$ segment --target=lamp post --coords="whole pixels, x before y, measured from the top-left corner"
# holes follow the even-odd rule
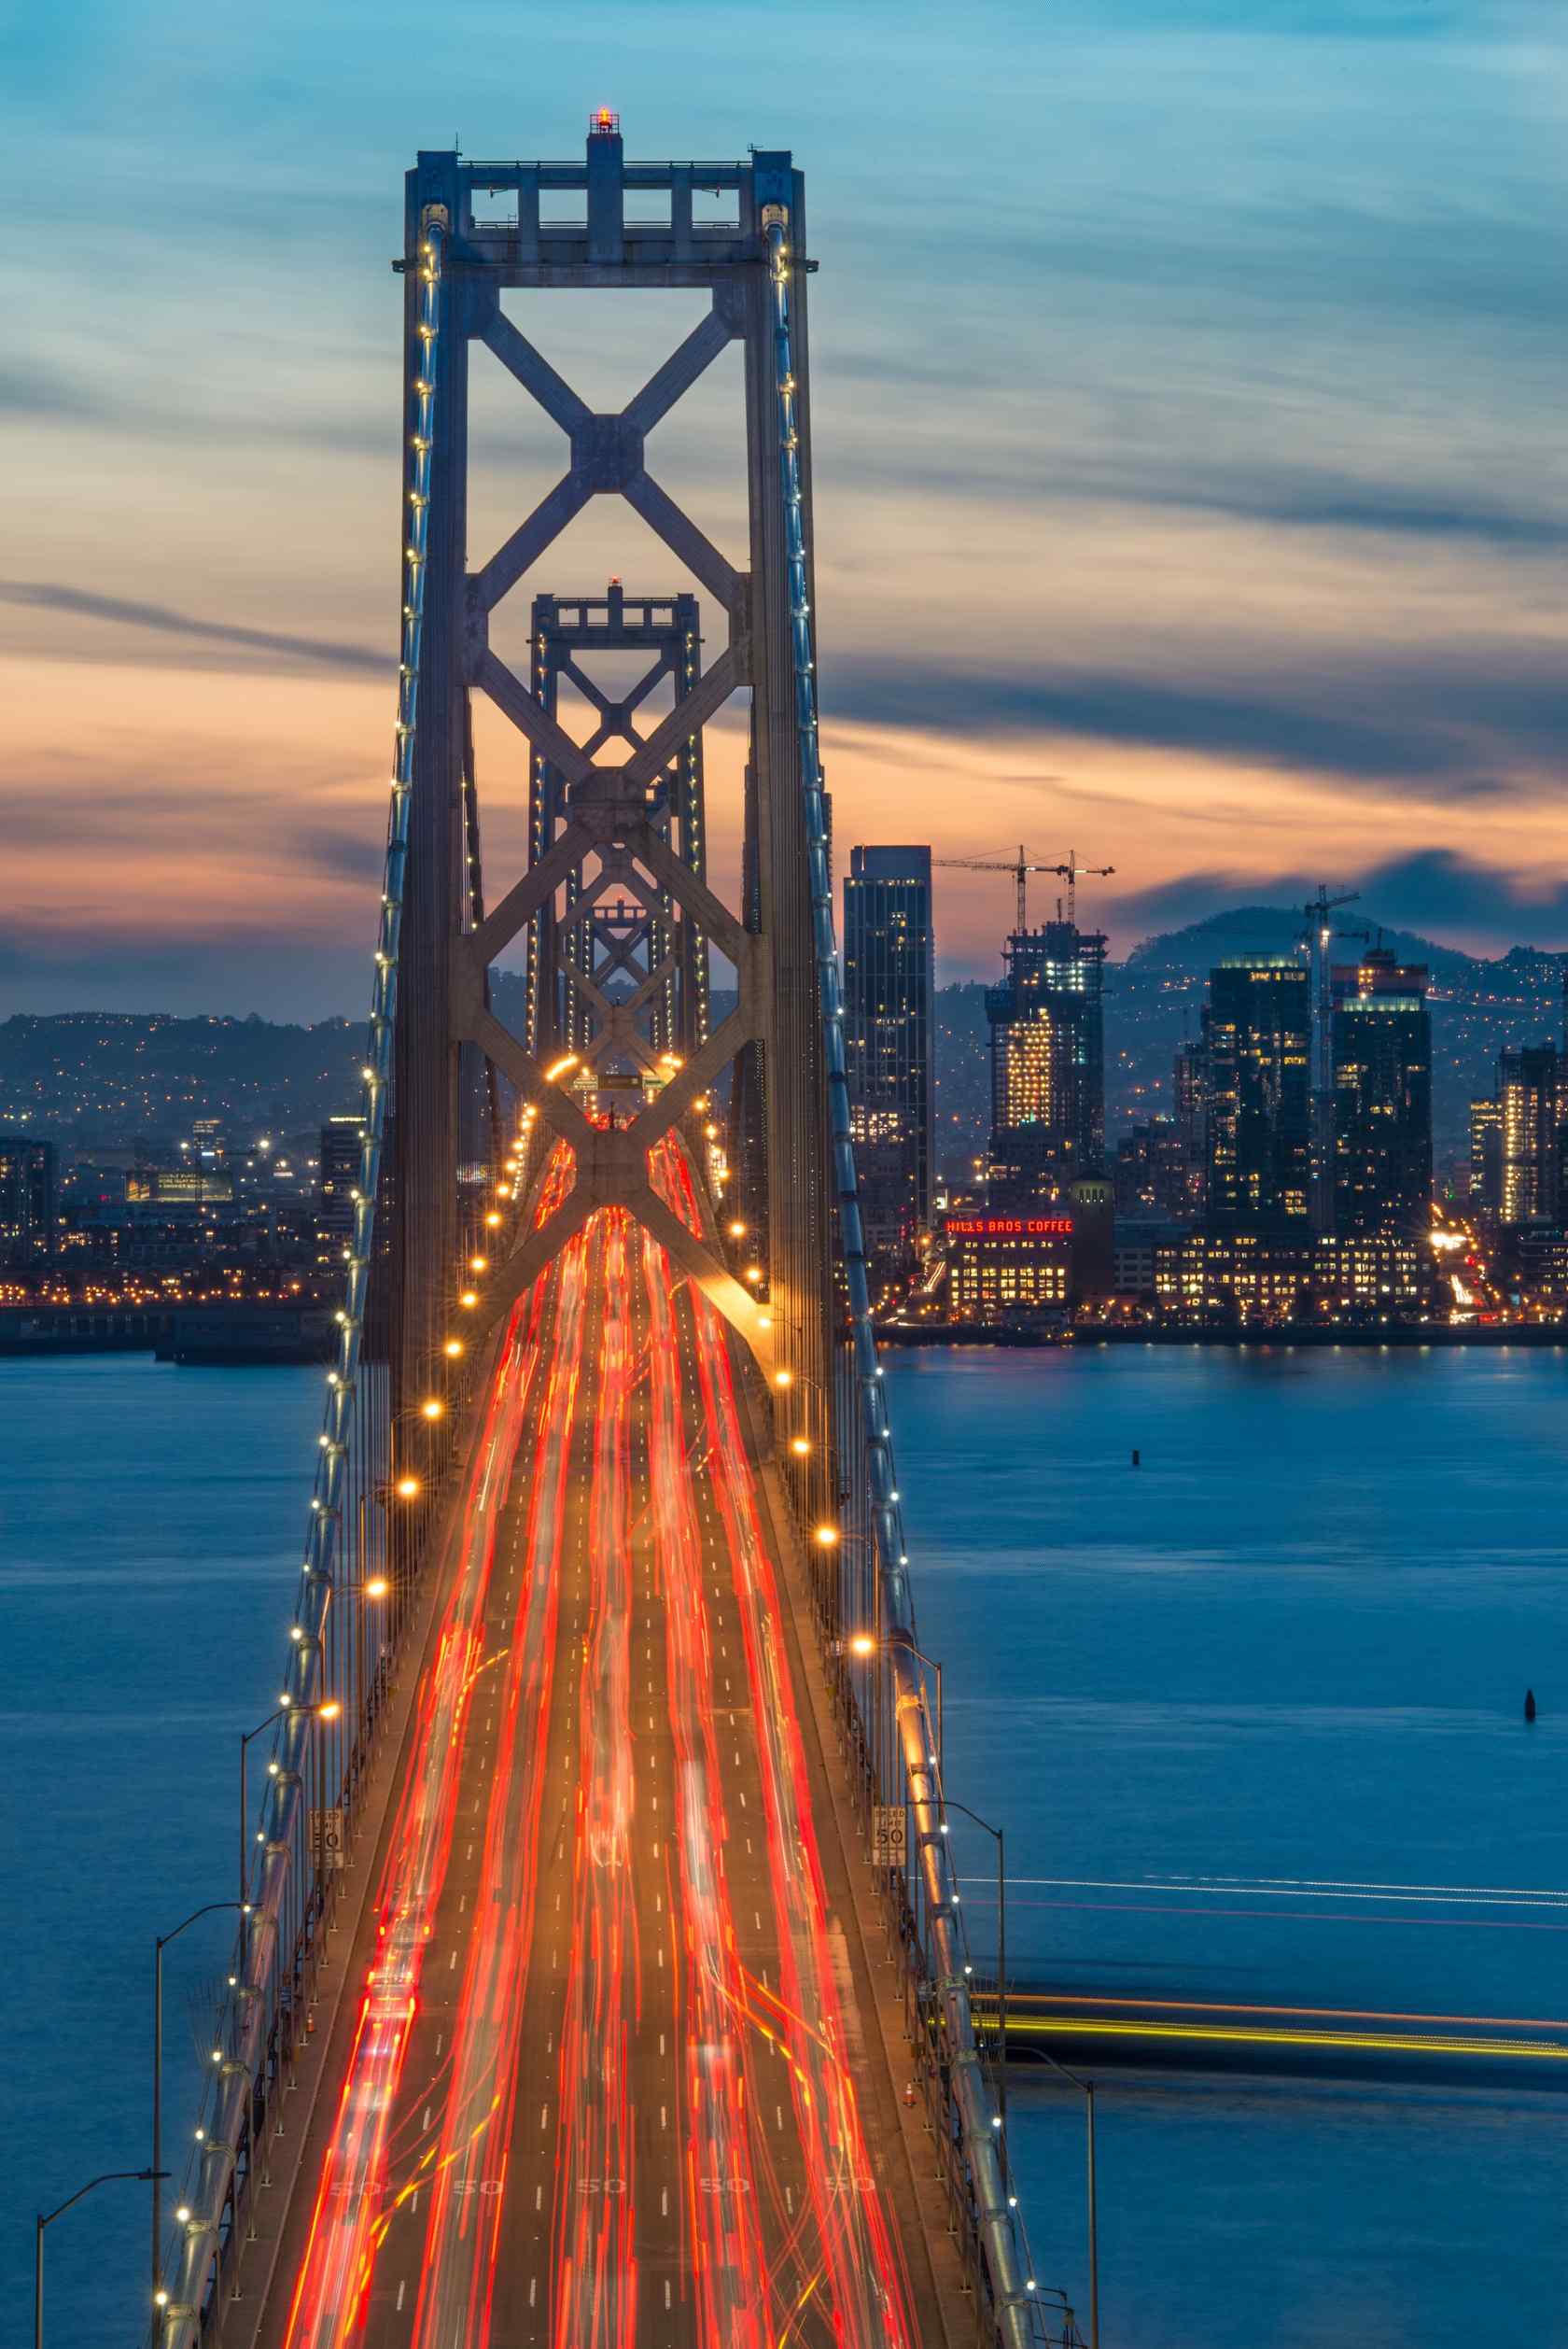
[[[846,1645],[850,1654],[863,1658],[875,1654],[885,1646],[898,1645],[928,1669],[934,1678],[936,1700],[936,1765],[940,1780],[945,1775],[945,1750],[943,1667],[940,1661],[930,1656],[917,1647],[913,1640],[897,1634],[881,1642],[872,1632],[859,1632],[851,1635]]]
[[[998,1938],[998,2093],[1000,2131],[1005,2144],[1006,2116],[1007,2015],[1007,1984],[1005,1922],[1005,1847],[1003,1827],[992,1825],[966,1805],[950,1799],[943,1788],[940,1798],[944,1815],[947,1809],[959,1811],[994,1839],[997,1850]],[[948,1832],[945,1815],[940,1822],[940,1831],[945,1836]]]
[[[215,1906],[239,1906],[245,1922],[242,1939],[242,1980],[248,1968],[248,1917],[252,1906],[248,1900],[248,1832],[247,1751],[249,1743],[287,1714],[295,1713],[314,1718],[317,1822],[315,1856],[315,1890],[319,1905],[323,1890],[325,1818],[321,1723],[337,1719],[342,1710],[341,1702],[329,1698],[307,1705],[281,1704],[251,1730],[240,1734],[240,1902]]]
[[[241,1906],[248,1913],[249,1849],[247,1765],[248,1744],[276,1723],[289,1708],[280,1705],[251,1730],[239,1733],[239,1893]],[[248,1958],[248,1948],[242,1948],[242,1959]]]
[[[1085,2101],[1087,2243],[1090,2282],[1090,2349],[1099,2349],[1098,2238],[1098,2202],[1095,2083],[1079,2077],[1046,2049],[1043,2049],[1048,2065],[1081,2091]]]
[[[151,2208],[151,2278],[154,2307],[162,2305],[161,2181],[169,2173],[161,2167],[161,2093],[163,1951],[196,1921],[212,1913],[240,1911],[243,1920],[248,1918],[249,1903],[243,1898],[238,1901],[215,1901],[198,1907],[169,1934],[155,1936],[151,2167],[139,2174],[152,2183]]]
[[[337,1719],[342,1709],[338,1700],[329,1699],[310,1707],[314,1719],[316,1807],[315,1867],[315,1892],[318,1918],[325,1923],[325,1889],[326,1868],[325,1851],[326,1820],[323,1723]]]
[[[91,2180],[50,2212],[35,2215],[35,2349],[44,2349],[44,2271],[45,2235],[47,2228],[87,2195],[105,2183],[122,2180],[136,2182],[157,2181],[169,2174],[163,2171],[145,2169],[133,2172],[129,2170],[102,2173]]]

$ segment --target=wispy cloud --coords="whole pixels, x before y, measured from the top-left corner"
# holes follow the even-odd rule
[[[877,725],[934,728],[982,739],[1016,735],[1063,735],[1374,782],[1420,779],[1435,795],[1463,803],[1497,796],[1507,788],[1495,767],[1543,768],[1555,763],[1568,724],[1568,691],[1546,654],[1527,668],[1449,647],[1428,667],[1397,652],[1289,669],[1165,679],[1147,671],[1067,665],[1046,659],[1003,667],[927,662],[917,668],[882,657],[827,658],[823,666],[827,714]]]
[[[205,619],[158,604],[116,598],[52,583],[0,581],[0,602],[179,638],[193,642],[217,643],[348,671],[385,676],[392,665],[388,658],[362,646]],[[72,647],[74,656],[80,657],[79,647]]]

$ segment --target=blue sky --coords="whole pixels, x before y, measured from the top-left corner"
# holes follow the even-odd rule
[[[529,7],[85,5],[0,35],[17,293],[0,381],[13,465],[0,606],[12,724],[10,836],[21,889],[0,941],[0,1011],[97,1003],[286,1012],[358,1007],[382,818],[395,568],[400,173],[421,145],[502,155],[575,152],[591,105],[619,107],[632,154],[735,155],[751,144],[791,146],[809,176],[821,687],[839,841],[914,835],[959,855],[1016,839],[1118,867],[1097,904],[1115,945],[1236,896],[1358,879],[1388,918],[1468,942],[1568,944],[1561,426],[1568,17],[1547,6],[795,7],[621,5],[572,15]],[[690,319],[568,296],[529,328],[587,391],[623,396]],[[654,439],[662,476],[731,547],[740,527],[733,387],[721,373]],[[550,478],[553,431],[482,385],[474,532],[497,538]],[[1006,884],[953,873],[938,908],[945,967],[985,970],[1006,915]],[[637,569],[645,546],[596,509],[539,584],[565,589]],[[480,746],[497,867],[521,853],[516,753],[499,736]],[[733,848],[734,729],[714,756],[715,841]]]

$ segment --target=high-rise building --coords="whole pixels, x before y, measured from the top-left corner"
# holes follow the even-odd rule
[[[57,1218],[58,1164],[54,1143],[15,1132],[0,1134],[0,1259],[18,1264],[51,1253]]]
[[[931,850],[923,846],[861,846],[851,849],[851,868],[844,885],[845,1052],[867,1249],[875,1254],[908,1256],[931,1221],[932,1174],[934,993]]]
[[[355,1194],[361,1176],[363,1121],[356,1115],[338,1115],[330,1118],[320,1130],[316,1190],[316,1215],[318,1237],[324,1242],[348,1239],[354,1231]]]
[[[1176,1118],[1158,1116],[1138,1122],[1118,1137],[1112,1172],[1116,1217],[1157,1217],[1178,1219],[1187,1217],[1191,1203],[1186,1140]]]
[[[1103,934],[1081,932],[1074,923],[1058,921],[1009,936],[1004,947],[1005,979],[985,996],[991,1053],[990,1197],[993,1204],[1022,1204],[1057,1197],[1071,1179],[1102,1173],[1104,1157],[1103,975],[1107,941]]]
[[[1546,1043],[1502,1052],[1499,1061],[1498,1097],[1501,1118],[1501,1220],[1506,1225],[1552,1223],[1560,1213],[1561,1104],[1560,1054],[1555,1045]]]
[[[1398,964],[1391,952],[1376,947],[1354,966],[1332,972],[1332,1065],[1334,1084],[1334,1230],[1340,1235],[1386,1231],[1421,1232],[1430,1223],[1433,1164],[1432,1139],[1431,1022],[1426,1002],[1428,974],[1424,966]]]
[[[1207,1223],[1211,1232],[1249,1231],[1289,1237],[1309,1230],[1311,1023],[1309,977],[1305,965],[1288,956],[1245,955],[1227,959],[1211,972],[1208,1020]]]
[[[1501,1102],[1493,1096],[1471,1101],[1469,1113],[1471,1203],[1485,1213],[1496,1215],[1501,1211],[1503,1192],[1503,1109]]]
[[[1173,1065],[1173,1105],[1184,1165],[1185,1212],[1188,1216],[1202,1214],[1207,1188],[1208,1040],[1206,1016],[1204,1031],[1197,1038],[1186,1038],[1177,1047]]]

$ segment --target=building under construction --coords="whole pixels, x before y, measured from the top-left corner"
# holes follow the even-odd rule
[[[1024,1206],[1060,1196],[1071,1181],[1102,1172],[1104,1156],[1103,972],[1108,940],[1101,932],[1080,932],[1074,921],[1059,920],[1010,935],[1003,948],[1005,976],[1001,985],[986,992],[991,1061],[990,1203]]]

